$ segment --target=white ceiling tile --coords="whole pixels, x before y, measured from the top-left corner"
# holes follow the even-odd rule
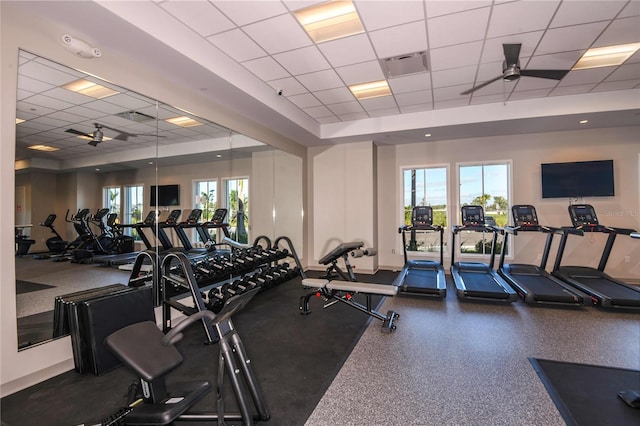
[[[287,8],[279,1],[260,1],[244,0],[240,1],[218,0],[212,0],[212,3],[234,22],[238,25],[241,26],[283,14],[287,12]]]
[[[333,116],[333,114],[327,107],[322,105],[323,106],[317,106],[313,107],[303,108],[305,112],[309,115],[314,118]]]
[[[493,6],[490,23],[488,30],[487,37],[491,38],[501,36],[545,29],[552,17],[558,5],[559,1],[521,1],[501,4]]]
[[[624,80],[632,80],[640,78],[640,63],[634,63],[630,64],[625,64],[618,67],[611,75],[607,76],[605,82]]]
[[[318,122],[321,124],[327,124],[339,122],[341,121],[340,119],[332,115],[331,116],[321,117],[317,117],[316,120]]]
[[[564,86],[561,87],[559,86],[553,89],[549,96],[554,96],[573,95],[578,94],[589,93],[595,86],[595,84],[586,84],[582,85]]]
[[[34,104],[44,107],[53,111],[66,109],[72,107],[73,104],[64,101],[39,94],[36,94],[28,99],[28,102]]]
[[[521,100],[526,99],[538,98],[547,96],[551,89],[539,89],[537,90],[525,91],[512,93],[510,97],[509,96],[509,101]]]
[[[427,18],[451,14],[484,7],[491,6],[491,1],[472,0],[474,1],[426,1],[426,12]]]
[[[283,96],[289,97],[290,96],[302,94],[307,92],[306,88],[299,83],[295,78],[291,77],[279,79],[269,81],[268,84],[275,90],[283,90]]]
[[[94,119],[101,117],[106,113],[94,109],[85,107],[87,105],[81,106],[83,107],[77,106],[65,110],[65,111],[85,118]]]
[[[380,0],[376,1],[366,1],[356,0],[354,3],[363,24],[368,31],[376,30],[423,19],[424,15],[423,3],[420,1]]]
[[[640,42],[640,17],[639,16],[616,20],[600,35],[592,47],[600,47],[621,44]]]
[[[423,104],[419,104],[400,106],[400,110],[402,114],[417,112],[428,111],[433,110],[433,104],[429,103],[421,103]]]
[[[282,0],[282,1],[289,10],[293,11],[308,7],[318,3],[318,1],[316,0]]]
[[[303,94],[290,96],[286,98],[297,106],[302,109],[310,107],[319,106],[321,105],[320,101],[314,96],[308,93]]]
[[[20,74],[37,80],[46,82],[49,84],[59,86],[78,79],[78,76],[68,72],[64,72],[59,70],[54,67],[45,65],[37,61],[30,61],[20,66]]]
[[[379,63],[378,61],[369,61],[337,68],[336,71],[345,83],[348,85],[356,84],[366,82],[382,80],[385,78]]]
[[[43,92],[53,88],[57,86],[38,80],[34,79],[30,77],[20,74],[18,77],[18,87],[28,87],[30,90],[30,94]]]
[[[477,68],[475,65],[465,67],[450,69],[439,71],[435,71],[431,72],[433,85],[434,88],[463,84],[474,80]]]
[[[417,90],[426,90],[431,88],[430,73],[421,73],[405,76],[392,78],[387,81],[391,89],[394,94],[409,92]]]
[[[523,59],[530,56],[539,42],[543,34],[543,31],[535,31],[537,32],[532,32],[494,38],[486,40],[483,50],[481,61],[482,63],[498,61],[502,62],[505,58],[504,53],[504,48],[503,44],[521,44],[520,59],[522,64],[526,63]]]
[[[429,90],[419,90],[421,91],[407,92],[394,95],[398,105],[401,107],[409,105],[431,103],[432,99],[432,92]]]
[[[135,109],[149,106],[149,101],[142,99],[138,97],[129,95],[124,93],[120,93],[115,95],[104,98],[102,100],[109,103],[117,105],[123,109],[121,110],[130,109],[135,110]]]
[[[75,105],[81,105],[88,102],[91,102],[94,98],[75,92],[65,89],[58,87],[49,90],[43,91],[42,94],[52,98],[58,99]]]
[[[536,52],[540,54],[562,51],[585,50],[589,48],[606,26],[607,22],[592,23],[553,29],[548,30],[543,37]]]
[[[127,110],[128,108],[104,101],[105,100],[95,100],[91,102],[84,105],[88,108],[99,111],[106,114],[116,114]],[[72,112],[73,108],[70,108],[66,111]]]
[[[619,16],[620,18],[634,16],[640,16],[640,1],[635,0],[633,1],[629,1],[625,8],[622,11]]]
[[[180,1],[169,0],[159,5],[172,15],[193,29],[202,36],[207,36],[234,28],[235,24],[232,22],[209,2],[205,1],[190,1],[178,0]]]
[[[381,117],[399,114],[401,112],[400,111],[397,106],[392,108],[380,109],[370,109],[366,108],[367,112],[370,117]]]
[[[350,90],[344,87],[339,88],[317,91],[313,93],[321,102],[326,105],[351,101],[353,101],[354,97]]]
[[[527,76],[523,76],[518,80],[514,91],[521,91],[534,90],[548,88],[553,88],[558,84],[558,80],[540,78]]]
[[[523,69],[551,69],[566,70],[571,69],[582,55],[584,51],[569,51],[567,52],[561,52],[544,55],[538,55],[530,58]]]
[[[261,79],[265,81],[289,77],[289,73],[271,57],[264,57],[244,62],[243,65],[249,70]]]
[[[244,31],[265,50],[270,54],[274,54],[311,45],[312,41],[292,15],[287,14],[263,21],[242,27]],[[272,2],[262,2],[266,4]]]
[[[240,29],[234,29],[232,30],[220,33],[207,38],[209,42],[238,62],[242,62],[261,57],[266,56],[266,52],[256,43]]]
[[[433,49],[429,52],[430,56],[430,66],[432,71],[442,70],[452,68],[457,68],[476,64],[478,61],[482,47],[482,43],[480,41],[437,49]]]
[[[492,103],[500,103],[505,101],[505,94],[501,93],[496,94],[481,96],[474,94],[471,99],[470,104],[472,105],[476,105]]]
[[[379,58],[394,57],[394,56],[428,50],[427,37],[425,25],[424,21],[419,21],[411,23],[375,31],[369,33],[372,42],[375,50]]]
[[[327,59],[333,67],[339,67],[352,64],[374,60],[376,59],[376,55],[372,47],[368,37],[364,34],[361,34],[353,36],[339,39],[319,44],[318,46]]]
[[[290,74],[295,75],[303,74],[327,69],[331,67],[327,61],[315,45],[302,48],[281,53],[273,56],[276,61],[286,69]]]
[[[460,86],[452,86],[441,88],[434,88],[433,93],[434,99],[437,103],[441,101],[454,99],[463,98],[468,100],[469,95],[460,95],[460,93],[468,88],[465,84]]]
[[[364,112],[362,106],[356,101],[351,101],[335,104],[329,105],[327,106],[333,113],[337,115],[353,113],[360,113]]]
[[[81,121],[85,119],[85,117],[83,117],[63,111],[57,111],[47,116],[49,117],[63,122],[67,122],[71,123]]]
[[[559,8],[551,23],[552,28],[586,23],[610,19],[616,16],[626,3],[626,1],[577,1],[563,1]]]
[[[598,83],[613,71],[616,67],[600,67],[600,68],[573,70],[562,79],[559,84],[561,86],[565,86],[594,83]]]
[[[344,85],[335,71],[331,70],[322,71],[301,75],[296,78],[311,92],[340,87]]]
[[[628,80],[605,82],[601,83],[596,86],[591,92],[598,92],[616,90],[626,90],[636,88],[640,83],[640,79],[636,79],[634,80]]]
[[[482,8],[452,15],[447,15],[430,19],[427,22],[429,45],[431,49],[451,45],[480,40],[484,38],[488,23],[490,8]],[[464,31],[451,31],[452,28],[460,28]]]
[[[373,98],[361,100],[360,103],[365,110],[369,112],[376,110],[384,109],[386,110],[395,108],[397,109],[395,100],[393,96],[382,96]]]
[[[369,116],[364,112],[355,112],[357,113],[351,113],[341,114],[337,117],[342,121],[350,121],[369,118]]]

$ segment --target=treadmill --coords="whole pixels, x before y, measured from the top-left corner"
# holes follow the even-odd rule
[[[442,298],[446,297],[446,283],[443,265],[443,227],[439,225],[433,225],[433,212],[431,206],[417,206],[412,209],[411,225],[404,225],[397,230],[402,234],[403,249],[405,265],[393,284],[398,287],[399,293],[414,295],[438,297]],[[410,242],[411,246],[416,246],[416,233],[439,233],[440,251],[440,261],[422,259],[408,260],[406,234],[410,232]]]
[[[495,257],[497,234],[502,231],[497,227],[486,224],[482,206],[473,205],[461,207],[462,225],[457,225],[452,228],[452,264],[450,270],[456,289],[457,297],[463,299],[476,299],[494,301],[513,302],[517,300],[518,296],[511,286],[493,269]],[[492,254],[490,263],[474,262],[455,262],[456,240],[456,235],[464,231],[489,233],[493,234],[492,243]]]
[[[535,207],[531,205],[513,205],[512,212],[514,227],[506,226],[498,270],[498,274],[510,285],[514,288],[525,303],[533,305],[538,304],[549,304],[583,306],[586,296],[546,271],[547,262],[554,234],[560,230],[539,225]],[[515,236],[521,232],[541,232],[547,235],[544,249],[540,265],[520,264],[504,264],[509,233]]]
[[[597,268],[581,266],[561,266],[562,259],[569,234],[574,232],[566,232],[562,234],[552,274],[590,296],[593,304],[604,308],[631,309],[640,310],[640,288],[629,285],[606,274],[604,270],[617,235],[630,235],[637,231],[630,229],[607,227],[599,224],[595,210],[590,204],[577,204],[568,206],[569,213],[572,221],[572,230],[578,231],[582,234],[589,232],[596,232],[608,234],[604,250]]]

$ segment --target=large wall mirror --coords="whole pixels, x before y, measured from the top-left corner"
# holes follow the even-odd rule
[[[120,225],[141,222],[150,211],[159,211],[161,221],[172,209],[182,210],[181,221],[195,208],[203,209],[202,221],[209,219],[216,207],[228,207],[232,234],[238,240],[251,243],[259,234],[274,239],[282,235],[288,236],[296,247],[302,247],[302,159],[276,149],[217,124],[136,92],[22,50],[18,72],[15,179],[16,287],[18,349],[23,350],[59,336],[53,332],[53,311],[56,296],[115,283],[127,283],[130,273],[126,264],[106,266],[102,263],[72,263],[58,251],[79,238],[78,222],[84,208],[93,216],[102,208],[116,214]],[[146,249],[144,240],[133,228],[125,227],[121,231],[133,238],[134,250]],[[103,232],[100,221],[89,222],[93,233],[99,235]],[[151,233],[147,233],[152,247],[161,245]],[[158,191],[162,188],[174,193],[170,200]],[[182,245],[175,234],[168,233],[172,244]],[[196,247],[201,243],[195,232],[189,235]]]

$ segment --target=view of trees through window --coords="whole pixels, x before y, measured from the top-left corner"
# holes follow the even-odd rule
[[[225,189],[228,214],[228,219],[230,227],[231,237],[235,240],[242,243],[248,243],[249,239],[249,220],[248,216],[249,206],[248,192],[249,186],[248,178],[238,178],[234,179],[225,179]]]
[[[143,186],[141,185],[125,186],[124,209],[125,213],[123,219],[120,223],[129,224],[133,224],[141,222],[143,219]],[[123,230],[125,235],[131,236],[136,240],[141,240],[137,230],[131,227],[125,227]]]
[[[459,166],[459,178],[460,188],[459,197],[460,206],[471,205],[479,205],[483,207],[485,212],[485,219],[487,223],[503,227],[507,225],[510,204],[509,197],[509,176],[510,172],[508,163],[484,164],[463,165]],[[493,234],[470,232],[461,234],[459,239],[461,253],[467,253],[490,254]],[[495,249],[500,253],[501,247],[500,238]]]
[[[404,222],[407,226],[411,224],[411,215],[413,207],[423,205],[433,207],[433,224],[445,227],[445,233],[447,228],[447,167],[429,167],[427,168],[415,168],[403,170],[403,190]],[[421,252],[441,252],[439,233],[435,232],[413,232],[407,238],[407,250]],[[442,249],[446,251],[447,243],[445,238]]]
[[[217,192],[217,180],[204,180],[202,181],[195,181],[194,184],[195,199],[194,208],[198,208],[202,210],[201,222],[206,222],[211,220],[215,211],[218,207]],[[208,229],[210,238],[213,242],[217,242],[217,230],[213,228]],[[200,238],[194,230],[193,232],[193,238]]]

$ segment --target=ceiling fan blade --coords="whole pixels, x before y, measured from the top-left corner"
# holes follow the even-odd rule
[[[96,140],[92,140],[87,143],[90,145],[96,147],[99,142],[100,144],[100,142]]]
[[[87,137],[92,138],[92,135],[70,128],[71,129],[67,129],[65,132],[71,133],[79,136],[83,136]]]
[[[542,78],[560,80],[571,70],[520,70],[521,76],[525,76]]]
[[[503,48],[505,59],[507,66],[512,65],[517,65],[519,60],[519,56],[521,48],[521,44],[503,44]]]
[[[135,134],[129,133],[121,130],[104,125],[101,126],[103,127],[118,133],[118,135],[112,138],[112,139],[124,141],[128,141],[129,136],[138,136]]]
[[[465,95],[469,94],[486,86],[490,84],[503,78],[503,75],[500,75],[500,76],[480,84],[473,87],[472,88],[460,93],[461,95]]]

